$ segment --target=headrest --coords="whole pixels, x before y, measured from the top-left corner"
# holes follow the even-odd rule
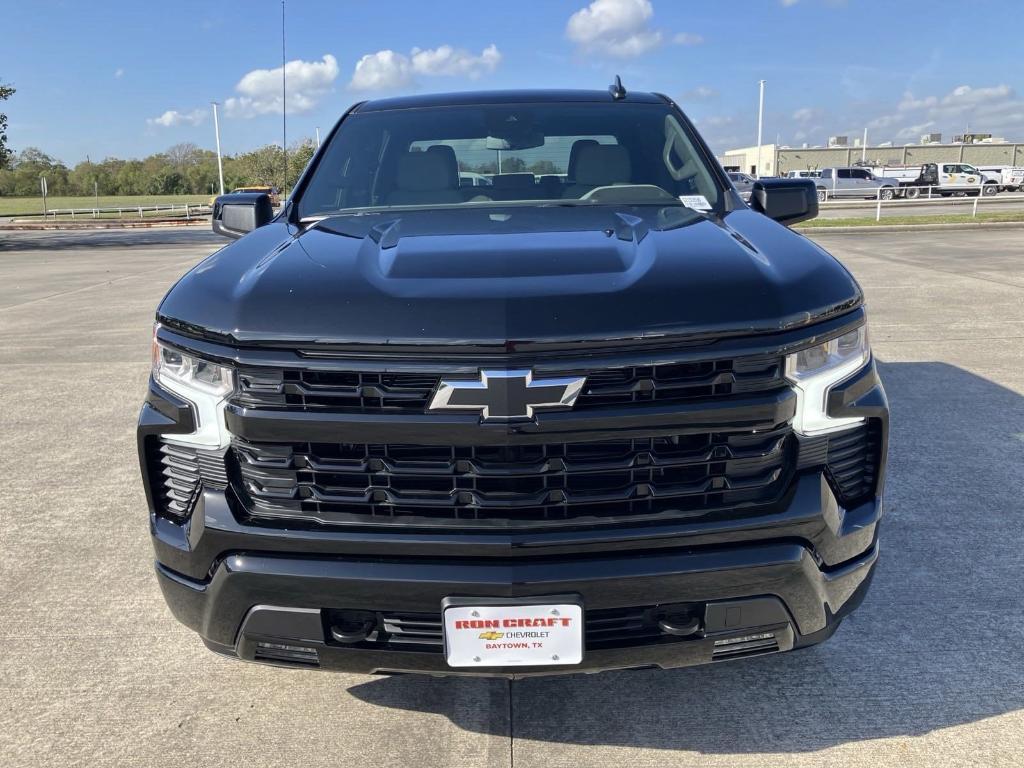
[[[454,188],[459,186],[459,176],[458,165],[454,149],[449,145],[440,144],[430,146],[426,152],[433,153],[445,158],[449,168],[450,177],[448,186]]]
[[[454,188],[452,179],[457,177],[457,165],[453,168],[454,152],[450,159],[444,152],[410,152],[400,157],[397,168],[396,185],[398,189],[413,191],[424,191]]]
[[[567,178],[570,182],[575,179],[579,153],[585,146],[594,146],[600,143],[594,139],[580,139],[573,142],[570,152],[567,169]]]
[[[630,156],[627,149],[620,145],[604,145],[596,144],[582,147],[579,152],[575,179],[575,184],[591,186],[605,186],[617,183],[629,183],[632,177]]]

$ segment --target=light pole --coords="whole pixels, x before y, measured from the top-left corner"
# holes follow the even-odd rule
[[[759,82],[759,105],[758,116],[757,147],[756,177],[760,179],[761,167],[762,144],[763,122],[764,96],[765,90],[765,85],[766,81],[762,79]]]
[[[216,145],[218,167],[220,195],[224,195],[224,179],[219,128],[218,111],[218,102],[214,101],[212,103],[215,129]]]
[[[866,153],[868,137],[868,130],[865,126],[862,142],[862,164],[866,162]]]
[[[316,128],[315,126],[316,142],[317,147],[319,150],[321,143],[320,130],[318,126]]]
[[[286,193],[288,187],[289,175],[287,139],[287,119],[286,112],[287,108],[286,95],[286,69],[287,63],[286,58],[285,35],[285,0],[281,0],[281,42],[282,64],[282,143],[284,167],[284,172],[282,194]]]

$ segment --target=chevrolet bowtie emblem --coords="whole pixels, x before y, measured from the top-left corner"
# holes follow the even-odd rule
[[[574,377],[535,379],[531,370],[481,370],[477,380],[457,379],[441,379],[428,408],[429,411],[459,411],[480,413],[482,421],[506,421],[532,418],[536,410],[543,409],[571,408],[585,384],[586,377]]]

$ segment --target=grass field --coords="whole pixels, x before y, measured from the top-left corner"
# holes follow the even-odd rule
[[[127,208],[171,203],[182,204],[186,203],[207,204],[210,200],[210,195],[143,195],[139,196],[99,196],[98,203],[99,208],[120,207]],[[36,215],[42,213],[42,197],[0,197],[0,216]],[[47,199],[47,210],[72,208],[91,209],[97,204],[97,199],[91,196],[77,197],[51,197]]]
[[[796,228],[802,229],[855,226],[921,225],[992,222],[1024,222],[1024,211],[980,213],[975,217],[967,214],[952,214],[909,216],[883,216],[879,222],[872,216],[844,218],[813,219],[799,224]]]

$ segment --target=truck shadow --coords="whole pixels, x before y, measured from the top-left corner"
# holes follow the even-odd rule
[[[0,253],[7,252],[40,251],[48,252],[70,249],[94,249],[118,247],[204,245],[220,247],[228,243],[225,238],[215,235],[207,228],[196,226],[183,226],[158,228],[73,230],[0,231]]]
[[[674,671],[643,671],[517,681],[510,686],[512,726],[504,715],[481,718],[471,705],[442,710],[442,702],[478,695],[478,707],[496,706],[491,683],[433,679],[437,695],[408,695],[424,684],[407,677],[380,678],[348,689],[360,700],[388,707],[437,706],[463,728],[546,742],[690,750],[705,753],[808,752],[852,741],[920,734],[1024,709],[1024,600],[1020,599],[1024,582],[1024,396],[955,366],[935,362],[880,364],[892,407],[893,422],[881,562],[866,602],[826,644],[800,652]]]

